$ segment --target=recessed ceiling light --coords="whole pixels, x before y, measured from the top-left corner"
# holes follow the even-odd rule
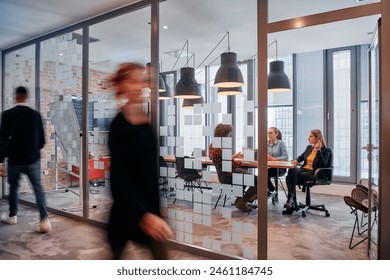
[[[165,25],[164,24],[163,29],[168,29],[168,26]]]

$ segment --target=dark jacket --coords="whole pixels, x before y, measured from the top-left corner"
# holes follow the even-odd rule
[[[109,145],[111,160],[111,171],[110,175],[112,196],[113,200],[108,227],[108,240],[112,247],[122,247],[128,239],[141,243],[146,243],[150,241],[150,237],[145,234],[139,226],[140,220],[145,213],[148,212],[161,216],[160,211],[159,184],[157,153],[157,139],[150,125],[149,124],[137,125],[133,125],[126,121],[120,112],[112,122],[109,135]]]
[[[317,152],[315,159],[314,157],[313,166],[313,171],[314,171],[319,168],[327,167],[329,166],[329,162],[331,155],[331,149],[328,147],[324,147],[318,151]],[[307,157],[311,154],[313,147],[312,145],[308,145],[303,153],[295,159],[299,162],[299,163],[303,161],[302,167],[303,166],[305,166],[307,162],[306,161]]]
[[[1,120],[0,133],[0,162],[3,162],[4,158],[7,157],[10,164],[19,165],[28,165],[33,163],[40,158],[40,151],[43,147],[45,143],[44,130],[42,120],[40,113],[24,105],[19,105],[3,112]]]

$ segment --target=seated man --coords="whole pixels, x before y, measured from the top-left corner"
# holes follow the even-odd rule
[[[244,197],[237,197],[234,204],[237,208],[245,212],[249,212],[252,211],[252,208],[250,203],[254,201],[257,197],[257,188],[252,186],[245,192]],[[231,137],[233,132],[233,126],[228,124],[223,124],[219,123],[216,127],[214,131],[214,137]],[[247,173],[247,169],[241,167],[243,160],[235,160],[239,158],[243,158],[243,153],[239,153],[232,156],[232,169],[233,173]],[[222,165],[222,148],[214,148],[212,144],[210,144],[209,151],[209,157],[215,162],[219,163],[219,165]],[[232,172],[223,172],[221,168],[220,170],[217,170],[220,176],[224,176],[229,182],[227,183],[232,184]],[[257,186],[257,177],[255,177],[255,186]],[[225,174],[220,174],[222,172]]]

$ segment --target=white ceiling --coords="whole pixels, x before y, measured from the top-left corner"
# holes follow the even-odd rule
[[[231,51],[237,52],[239,60],[247,59],[256,54],[256,0],[167,0],[160,4],[160,57],[163,72],[171,69],[177,59],[164,53],[181,50],[188,39],[189,53],[195,53],[195,63],[197,67],[229,30]],[[4,49],[58,29],[137,1],[113,0],[8,0],[0,0],[0,49]],[[142,9],[132,13],[100,23],[90,28],[90,36],[98,38],[99,42],[91,44],[90,55],[91,63],[134,61],[146,61],[150,59],[150,9]],[[352,45],[369,43],[379,15],[290,31],[269,34],[269,42],[278,39],[278,56],[296,53]],[[286,19],[376,2],[368,0],[359,3],[355,0],[271,0],[269,6],[269,23]],[[217,58],[219,54],[227,49],[227,37],[203,64],[207,65]],[[175,68],[183,67],[186,59],[180,59]],[[275,55],[274,46],[269,48],[270,57]],[[169,29],[162,29],[165,24]],[[188,63],[192,66],[193,60]]]

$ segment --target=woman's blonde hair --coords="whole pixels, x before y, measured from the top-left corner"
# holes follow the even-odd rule
[[[214,137],[230,137],[233,132],[233,126],[229,124],[224,124],[220,123],[215,127],[214,132]]]
[[[321,131],[322,130],[317,129],[313,129],[312,131],[311,129],[311,134],[315,137],[320,141],[322,147],[327,147],[326,142]]]

